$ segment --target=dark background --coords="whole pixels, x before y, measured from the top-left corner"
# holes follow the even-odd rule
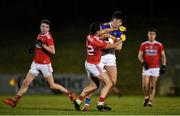
[[[110,21],[113,13],[118,10],[123,11],[126,16],[126,19],[123,25],[127,26],[127,39],[124,43],[122,51],[117,53],[118,79],[117,85],[124,94],[141,94],[141,71],[142,67],[137,58],[140,43],[147,40],[146,36],[148,28],[153,27],[158,29],[158,36],[157,40],[163,43],[165,50],[170,49],[180,49],[180,17],[179,12],[180,10],[179,5],[176,1],[154,0],[132,1],[134,0],[115,0],[111,1],[85,0],[84,1],[78,0],[71,1],[69,0],[31,0],[27,1],[23,0],[14,1],[6,0],[0,0],[0,48],[0,74],[20,74],[18,73],[26,74],[30,67],[32,61],[33,55],[28,54],[27,50],[31,45],[32,41],[35,40],[39,30],[40,23],[42,19],[49,19],[52,23],[52,33],[55,41],[56,53],[52,58],[53,69],[55,73],[66,74],[86,74],[84,67],[84,62],[86,58],[85,43],[85,38],[88,33],[89,24],[96,21],[102,22],[102,23]],[[167,74],[174,77],[168,69]],[[171,70],[175,70],[172,67]]]
[[[56,30],[60,30],[66,28],[67,26],[71,26],[76,24],[80,24],[76,29],[84,23],[87,28],[89,23],[96,21],[104,22],[110,20],[113,12],[117,10],[121,10],[126,14],[127,18],[126,23],[129,28],[138,28],[138,26],[142,26],[144,28],[152,27],[151,26],[159,28],[163,26],[179,26],[179,5],[176,1],[170,0],[172,1],[158,0],[144,0],[140,1],[136,0],[135,1],[129,0],[113,0],[109,1],[87,0],[65,0],[61,1],[57,0],[32,0],[28,1],[20,0],[1,0],[0,3],[1,27],[2,30],[6,30],[10,31],[19,30],[23,31],[36,30],[39,23],[42,19],[47,19],[51,20],[53,24],[53,28]]]

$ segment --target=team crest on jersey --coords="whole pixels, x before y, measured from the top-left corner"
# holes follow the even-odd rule
[[[146,49],[145,52],[146,55],[151,55],[149,56],[157,55],[157,50],[155,49]]]
[[[148,47],[151,49],[153,49],[153,46]]]

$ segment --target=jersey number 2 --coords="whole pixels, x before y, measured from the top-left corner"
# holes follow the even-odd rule
[[[94,55],[94,48],[90,45],[88,45],[88,50],[87,51],[88,55]]]

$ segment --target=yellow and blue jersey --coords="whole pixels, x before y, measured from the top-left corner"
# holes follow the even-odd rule
[[[121,31],[120,32],[118,28],[117,30],[115,30],[111,32],[110,33],[110,34],[118,39],[120,39],[120,38],[123,33]],[[101,24],[100,27],[101,29],[105,29],[112,28],[111,25],[111,23],[103,23],[105,24]]]

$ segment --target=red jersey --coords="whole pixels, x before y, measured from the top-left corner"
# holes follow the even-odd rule
[[[86,43],[87,57],[86,59],[88,63],[94,64],[98,64],[100,62],[102,53],[101,49],[105,49],[107,47],[107,43],[106,43],[102,41],[97,37],[93,35],[88,35],[86,39]]]
[[[37,46],[36,45],[35,55],[33,60],[37,63],[42,64],[47,64],[51,63],[50,58],[50,53],[48,53],[45,49],[44,51],[41,47]],[[53,45],[54,45],[54,41],[52,36],[51,33],[47,32],[49,33],[43,34],[38,34],[37,40],[40,40],[38,39],[42,40],[43,43],[48,46]]]
[[[162,44],[161,43],[156,41],[151,43],[152,42],[147,41],[145,42],[143,42],[140,47],[140,51],[142,51],[144,53],[143,58],[146,63],[147,63],[150,68],[158,68],[160,67],[160,63],[161,53],[164,49]]]

